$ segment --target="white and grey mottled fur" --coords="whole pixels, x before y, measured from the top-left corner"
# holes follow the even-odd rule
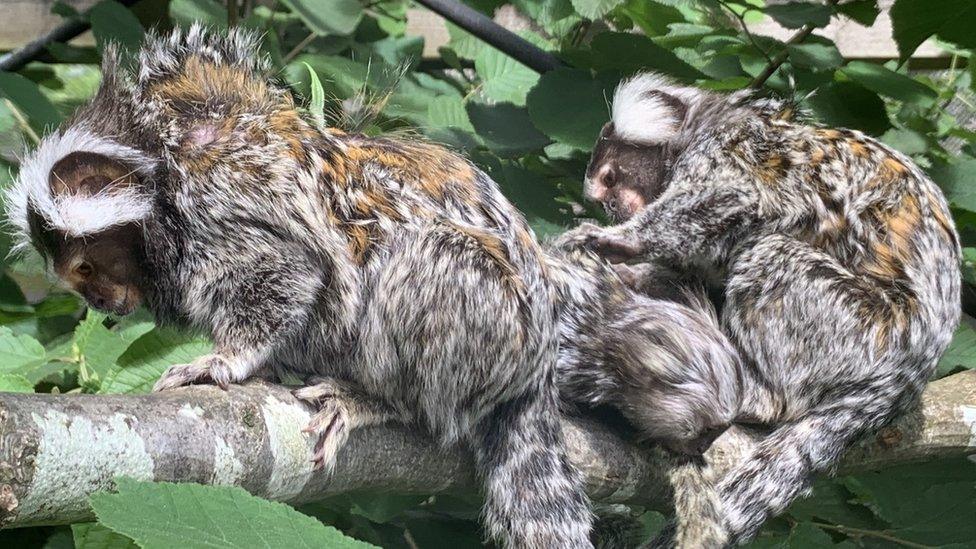
[[[637,183],[621,177],[608,182],[611,188],[630,185],[653,189],[644,208],[620,225],[606,228],[584,226],[562,237],[560,244],[567,248],[586,247],[616,258],[635,257],[717,273],[726,287],[721,322],[745,360],[739,421],[760,422],[776,427],[750,456],[717,483],[724,523],[732,544],[749,540],[768,517],[777,515],[808,489],[813,473],[828,472],[854,440],[882,426],[914,405],[951,337],[960,315],[959,243],[945,199],[933,182],[906,157],[860,132],[816,127],[798,119],[790,106],[771,100],[755,100],[740,94],[728,97],[667,83],[657,76],[641,75],[623,84],[616,96],[630,99],[617,106],[594,154],[594,163],[613,164],[615,142],[639,151],[660,169]],[[665,121],[630,119],[631,111],[659,116]],[[642,97],[653,103],[652,108],[632,110]],[[619,136],[614,127],[622,121],[630,130]],[[588,174],[611,169],[591,164]]]
[[[37,244],[77,237],[56,205],[74,198],[50,196],[48,151],[77,133],[92,143],[111,142],[94,152],[140,169],[140,198],[150,196],[151,211],[80,210],[84,232],[137,221],[144,237],[146,303],[162,323],[192,326],[212,334],[215,354],[168,369],[156,388],[165,389],[195,382],[237,383],[271,367],[314,378],[296,394],[320,406],[308,430],[320,439],[313,460],[329,467],[351,428],[392,420],[418,423],[444,444],[465,443],[473,449],[486,491],[485,522],[488,533],[510,547],[539,548],[587,547],[591,519],[579,474],[568,461],[562,435],[555,372],[559,336],[552,288],[542,254],[524,220],[485,174],[440,147],[317,129],[300,117],[287,92],[265,78],[254,36],[236,30],[225,36],[196,27],[164,37],[151,36],[141,53],[137,76],[127,75],[108,57],[105,83],[94,100],[44,143],[15,189],[14,223]],[[119,200],[109,185],[107,193],[73,201]],[[77,150],[56,150],[59,158]]]

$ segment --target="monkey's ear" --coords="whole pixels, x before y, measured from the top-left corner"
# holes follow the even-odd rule
[[[107,195],[119,194],[138,183],[135,172],[120,162],[102,154],[84,151],[76,151],[65,156],[52,166],[48,180],[53,197]]]
[[[643,73],[620,83],[614,94],[612,118],[614,135],[621,139],[638,143],[652,145],[664,143],[676,137],[687,115],[688,107],[682,97],[686,90],[677,86],[665,77],[652,73]]]

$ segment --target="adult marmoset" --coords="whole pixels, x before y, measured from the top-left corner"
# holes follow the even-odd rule
[[[195,327],[213,336],[214,352],[191,363],[171,366],[156,385],[158,391],[204,381],[226,386],[268,369],[285,370],[312,380],[295,394],[318,407],[308,430],[318,439],[313,460],[328,468],[351,429],[387,420],[419,424],[445,444],[465,443],[473,450],[486,494],[484,519],[488,532],[510,547],[589,547],[590,514],[579,474],[566,458],[555,377],[558,333],[553,295],[542,251],[525,221],[484,173],[446,149],[422,142],[367,137],[318,128],[303,119],[288,93],[269,79],[254,36],[238,30],[225,35],[194,28],[147,39],[134,74],[123,69],[110,51],[106,56],[103,82],[95,98],[28,156],[8,199],[10,218],[51,263],[54,270],[95,307],[124,314],[143,301],[160,322]]]
[[[829,471],[851,444],[913,406],[951,338],[960,316],[960,245],[945,198],[939,189],[910,159],[860,132],[822,127],[805,122],[788,103],[741,94],[727,96],[678,85],[658,75],[644,73],[622,83],[615,92],[612,119],[603,129],[587,172],[586,195],[605,204],[611,215],[624,222],[612,227],[583,226],[563,236],[559,245],[571,249],[583,246],[618,261],[636,258],[713,273],[725,286],[722,324],[744,360],[740,421],[760,422],[776,427],[749,457],[720,480],[717,487],[729,543],[747,541],[768,517],[778,514],[808,489],[813,473]]]

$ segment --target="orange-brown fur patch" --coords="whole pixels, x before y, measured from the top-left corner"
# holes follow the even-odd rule
[[[209,100],[216,97],[234,100],[237,109],[247,109],[267,102],[270,95],[264,78],[258,78],[249,71],[240,67],[228,65],[217,65],[194,55],[187,58],[183,64],[180,73],[153,83],[147,90],[150,95],[155,95],[165,98],[173,105],[185,104],[190,105],[195,103],[204,104]]]
[[[847,142],[848,147],[852,154],[856,157],[863,158],[867,158],[869,155],[869,150],[865,142],[855,139],[848,139]]]

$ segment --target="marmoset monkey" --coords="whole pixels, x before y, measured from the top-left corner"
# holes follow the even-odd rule
[[[735,380],[739,359],[706,307],[652,301],[626,288],[608,265],[584,253],[546,255],[525,222],[488,177],[465,160],[438,146],[317,129],[300,116],[288,93],[267,79],[254,37],[238,30],[223,36],[195,27],[163,37],[151,36],[141,52],[137,75],[128,73],[107,51],[102,85],[93,100],[27,157],[6,204],[23,246],[28,241],[49,260],[55,272],[95,308],[126,315],[143,300],[161,323],[189,326],[211,334],[215,353],[169,369],[156,384],[157,391],[204,381],[226,386],[267,370],[286,371],[315,379],[295,394],[319,407],[308,429],[317,439],[313,460],[328,468],[351,429],[384,421],[414,422],[426,428],[445,444],[465,442],[473,449],[486,491],[485,523],[489,532],[511,547],[587,547],[591,518],[578,474],[568,461],[560,427],[558,380],[565,396],[579,402],[616,405],[649,436],[692,454],[729,423],[739,406],[732,385],[715,380]]]
[[[931,180],[905,156],[856,131],[823,128],[803,122],[788,105],[774,100],[751,99],[745,94],[726,96],[677,85],[655,74],[642,74],[622,83],[615,92],[612,119],[603,130],[587,172],[586,195],[605,203],[609,212],[625,223],[605,228],[587,225],[565,234],[558,244],[568,249],[585,247],[617,260],[635,258],[714,271],[726,286],[721,322],[745,361],[739,421],[767,423],[776,428],[745,461],[719,481],[717,488],[729,543],[750,540],[767,518],[778,514],[809,488],[813,473],[829,471],[851,444],[913,406],[951,338],[960,316],[960,244],[944,196]]]
[[[464,442],[472,448],[486,493],[484,520],[488,532],[510,547],[539,548],[588,547],[591,518],[579,474],[566,457],[555,377],[559,335],[553,293],[543,253],[525,221],[488,177],[465,160],[438,146],[317,129],[302,117],[287,92],[264,76],[267,68],[253,35],[236,29],[223,36],[196,26],[164,37],[150,36],[140,54],[137,74],[130,74],[107,52],[102,85],[93,100],[29,155],[8,198],[11,219],[51,262],[55,271],[97,308],[126,314],[142,299],[161,323],[195,326],[214,337],[214,354],[168,369],[156,385],[158,391],[197,382],[238,383],[269,367],[316,379],[295,394],[319,407],[308,429],[318,440],[313,455],[318,466],[330,467],[350,429],[391,420],[420,424],[445,444]]]

